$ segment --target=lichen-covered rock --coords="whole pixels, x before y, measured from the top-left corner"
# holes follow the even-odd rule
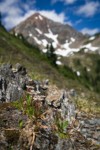
[[[20,99],[20,98],[23,94],[23,90],[25,90],[26,89],[26,85],[29,79],[29,78],[26,73],[26,69],[22,66],[20,64],[16,64],[16,69],[13,69],[12,66],[13,65],[7,64],[6,65],[2,65],[0,68],[0,102],[4,102],[4,101],[8,102],[13,101]]]
[[[22,75],[26,75],[27,71],[26,73],[26,68],[21,65],[22,64],[17,63],[15,67],[16,67],[17,72],[21,74]]]
[[[0,75],[0,100],[1,102],[5,101],[6,92],[7,86],[6,79]]]
[[[68,120],[71,124],[71,120],[74,118],[75,118],[76,113],[75,110],[75,106],[72,100],[72,97],[70,96],[70,92],[68,91],[58,89],[56,86],[52,86],[48,87],[48,93],[46,99],[47,102],[50,106],[55,108],[59,110],[61,114],[61,116],[64,120]]]
[[[6,94],[6,102],[15,101],[15,100],[19,100],[23,93],[23,91],[21,87],[15,84],[9,83],[7,87]]]

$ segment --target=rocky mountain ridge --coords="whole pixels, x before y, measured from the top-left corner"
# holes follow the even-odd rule
[[[94,41],[96,37],[88,37],[77,31],[70,26],[66,24],[62,24],[57,22],[55,22],[45,17],[38,13],[35,13],[27,19],[18,25],[13,29],[12,29],[11,33],[15,34],[15,36],[22,35],[30,44],[38,46],[45,54],[47,51],[47,45],[50,45],[52,42],[53,47],[55,48],[55,52],[57,55],[64,56],[64,57],[69,55],[73,53],[73,52],[77,52],[81,49],[83,48],[88,50],[92,50],[93,51],[98,50],[98,44],[95,42],[92,41]],[[90,42],[87,44],[84,43],[88,41]],[[93,44],[91,43],[93,42]]]
[[[50,44],[51,42],[55,49],[62,48],[60,49],[65,49],[65,45],[67,42],[71,44],[69,45],[74,45],[74,43],[77,43],[76,46],[80,43],[85,39],[85,36],[80,33],[76,31],[70,26],[66,24],[66,25],[56,22],[53,21],[45,17],[38,13],[36,13],[15,27],[13,30],[16,36],[18,35],[16,34],[22,34],[27,41],[32,44],[35,44],[39,46],[41,50],[46,48],[47,44]]]

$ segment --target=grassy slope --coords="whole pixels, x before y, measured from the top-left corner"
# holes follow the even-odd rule
[[[71,87],[75,86],[77,82],[69,79],[70,81],[70,85],[66,78],[62,75],[50,64],[48,60],[44,55],[40,53],[38,49],[29,45],[21,40],[19,38],[15,37],[7,32],[2,28],[0,26],[0,63],[10,63],[14,64],[18,62],[25,66],[28,70],[34,77],[34,78],[38,78],[39,75],[39,78],[48,78],[52,81],[50,82],[55,82],[58,86],[62,87],[67,86]]]
[[[87,97],[88,95],[88,98],[87,99],[92,102],[96,101],[97,103],[95,104],[99,104],[99,95],[94,93],[93,90],[91,93],[90,89],[89,89],[85,87],[86,85],[84,84],[88,81],[81,79],[83,80],[79,80],[75,74],[68,68],[59,68],[57,69],[52,66],[48,60],[44,55],[40,53],[38,49],[29,45],[21,40],[17,37],[15,37],[7,32],[1,27],[0,28],[0,63],[10,63],[14,64],[19,62],[20,63],[26,67],[30,73],[35,79],[48,78],[49,78],[51,82],[56,84],[61,88],[72,88],[76,89],[78,93],[84,92]],[[68,58],[69,62],[67,63],[70,63],[70,61]],[[73,63],[74,65],[74,60]]]
[[[69,59],[68,57],[67,60],[65,58],[64,62],[66,65],[67,63],[69,67],[73,69],[71,70],[79,71],[81,75],[78,78],[79,81],[92,91],[94,91],[98,93],[100,92],[100,66],[99,68],[100,62],[100,55],[91,53],[85,53],[81,51],[82,52],[79,52],[73,56],[72,55]]]
[[[30,46],[30,47],[26,45],[19,39],[18,38],[11,35],[2,29],[0,27],[0,61],[1,63],[6,62],[8,62],[14,64],[18,62],[22,64],[27,67],[27,69],[31,72],[36,72],[40,74],[46,74],[48,75],[49,70],[53,70],[51,71],[54,72],[56,71],[47,63],[45,62],[47,61],[45,57],[41,54],[40,53],[36,48]]]
[[[91,91],[94,91],[99,94],[100,92],[100,57],[99,53],[98,53],[100,50],[100,33],[99,33],[95,35],[95,39],[91,40],[87,40],[84,44],[86,44],[87,42],[87,44],[92,42],[93,46],[94,45],[96,44],[96,48],[98,45],[99,49],[98,47],[98,52],[96,52],[90,51],[86,53],[84,51],[85,49],[84,48],[79,51],[78,53],[73,53],[75,54],[71,56],[66,59],[67,58],[62,58],[62,62],[66,65],[74,71],[72,72],[76,72],[79,71],[80,73],[80,77],[79,75],[78,79],[80,82],[82,84]]]
[[[87,91],[86,89],[85,94],[86,96],[84,101],[84,98],[79,98],[79,102],[82,108],[83,105],[85,110],[86,110],[86,106],[85,106],[86,104],[88,108],[93,109],[94,109],[95,104],[94,104],[96,101],[96,110],[97,108],[100,114],[100,55],[92,53],[85,53],[82,51],[81,51],[77,53],[72,56],[69,57],[71,58],[63,58],[63,60],[62,60],[65,64],[69,66],[69,68],[72,68],[72,70],[78,71],[80,72],[80,76],[78,78],[79,82],[86,87]],[[89,68],[89,72],[88,70]],[[89,98],[86,98],[87,97]]]

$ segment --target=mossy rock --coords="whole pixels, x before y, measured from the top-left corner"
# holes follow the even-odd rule
[[[13,129],[6,129],[5,131],[5,135],[6,139],[9,144],[16,144],[18,142],[20,134],[19,130]]]

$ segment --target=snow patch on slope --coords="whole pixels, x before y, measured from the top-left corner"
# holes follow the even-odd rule
[[[42,20],[43,20],[42,16],[39,15],[39,19]]]
[[[74,42],[75,42],[75,40],[72,36],[71,38],[71,41]]]
[[[42,31],[40,29],[36,28],[34,29],[40,34],[42,34]]]
[[[46,39],[43,39],[42,42],[43,46],[46,47],[48,43]]]
[[[58,44],[58,39],[57,41],[58,34],[54,35],[50,29],[49,27],[48,32],[50,33],[45,33],[45,37],[46,35],[47,37],[52,39],[54,42],[52,43],[54,48],[56,48]]]
[[[84,48],[84,52],[88,52],[89,50],[94,51],[95,51],[99,48],[97,47],[93,47],[91,43],[89,43],[85,45],[83,45],[78,48],[70,48],[70,46],[74,41],[75,43],[75,39],[72,37],[71,36],[70,41],[66,40],[64,44],[60,45],[60,48],[57,48],[59,44],[59,42],[57,38],[58,38],[58,34],[53,34],[53,33],[50,28],[48,24],[48,33],[45,33],[44,35],[49,38],[53,40],[52,44],[53,46],[56,50],[55,49],[55,54],[58,54],[56,55],[66,57],[74,54],[74,52],[79,52],[80,50],[80,49]],[[46,47],[48,43],[48,41],[46,39],[38,40],[38,38],[33,36],[32,33],[29,33],[29,36],[33,38],[35,39],[33,40],[35,40],[37,44],[42,45],[45,47]],[[37,28],[34,29],[40,34],[43,34],[41,30]],[[45,53],[47,52],[47,49],[45,48],[42,50],[44,54]],[[95,39],[95,36],[93,36],[88,39],[91,40]],[[58,65],[61,65],[59,62],[58,60]]]
[[[68,56],[72,54],[74,53],[72,52],[78,52],[79,50],[80,49],[75,49],[68,47],[76,40],[73,38],[72,37],[69,43],[67,39],[65,43],[65,44],[62,45],[61,49],[57,49],[55,52],[55,54],[60,55],[64,57]]]
[[[61,48],[57,49],[55,52],[55,54],[65,57],[71,55],[75,52],[81,51],[79,50],[83,48],[86,49],[83,51],[88,52],[89,50],[94,51],[95,51],[99,48],[97,47],[93,47],[91,43],[81,46],[78,48],[70,48],[70,46],[74,41],[75,43],[75,39],[73,38],[71,38],[69,43],[67,39],[65,43],[66,44],[61,45]],[[94,39],[93,37],[92,39]]]
[[[32,37],[33,36],[32,33],[29,33],[29,37]]]
[[[55,52],[55,54],[65,57],[73,54],[73,52],[78,52],[80,50],[78,49],[74,49],[68,48],[70,49],[57,49]]]
[[[80,76],[81,75],[79,71],[76,72],[77,76]]]
[[[38,18],[39,17],[35,17],[36,21]]]
[[[37,44],[41,45],[41,41],[38,40],[37,37],[33,37]]]
[[[90,72],[92,70],[89,68],[87,68],[87,71]]]
[[[95,36],[93,36],[88,39],[90,40],[94,40],[95,38]]]
[[[47,52],[47,49],[42,49],[42,52],[45,53]]]
[[[84,50],[85,54],[86,53],[89,51],[86,47]]]
[[[62,59],[60,58],[62,57],[57,57],[58,60]]]
[[[15,36],[18,36],[18,33],[16,31]]]
[[[84,52],[87,52],[88,50],[95,51],[99,48],[97,47],[93,47],[91,43],[81,46],[81,48],[86,48],[87,51]]]
[[[58,65],[62,65],[62,63],[61,62],[57,60],[56,63]]]

